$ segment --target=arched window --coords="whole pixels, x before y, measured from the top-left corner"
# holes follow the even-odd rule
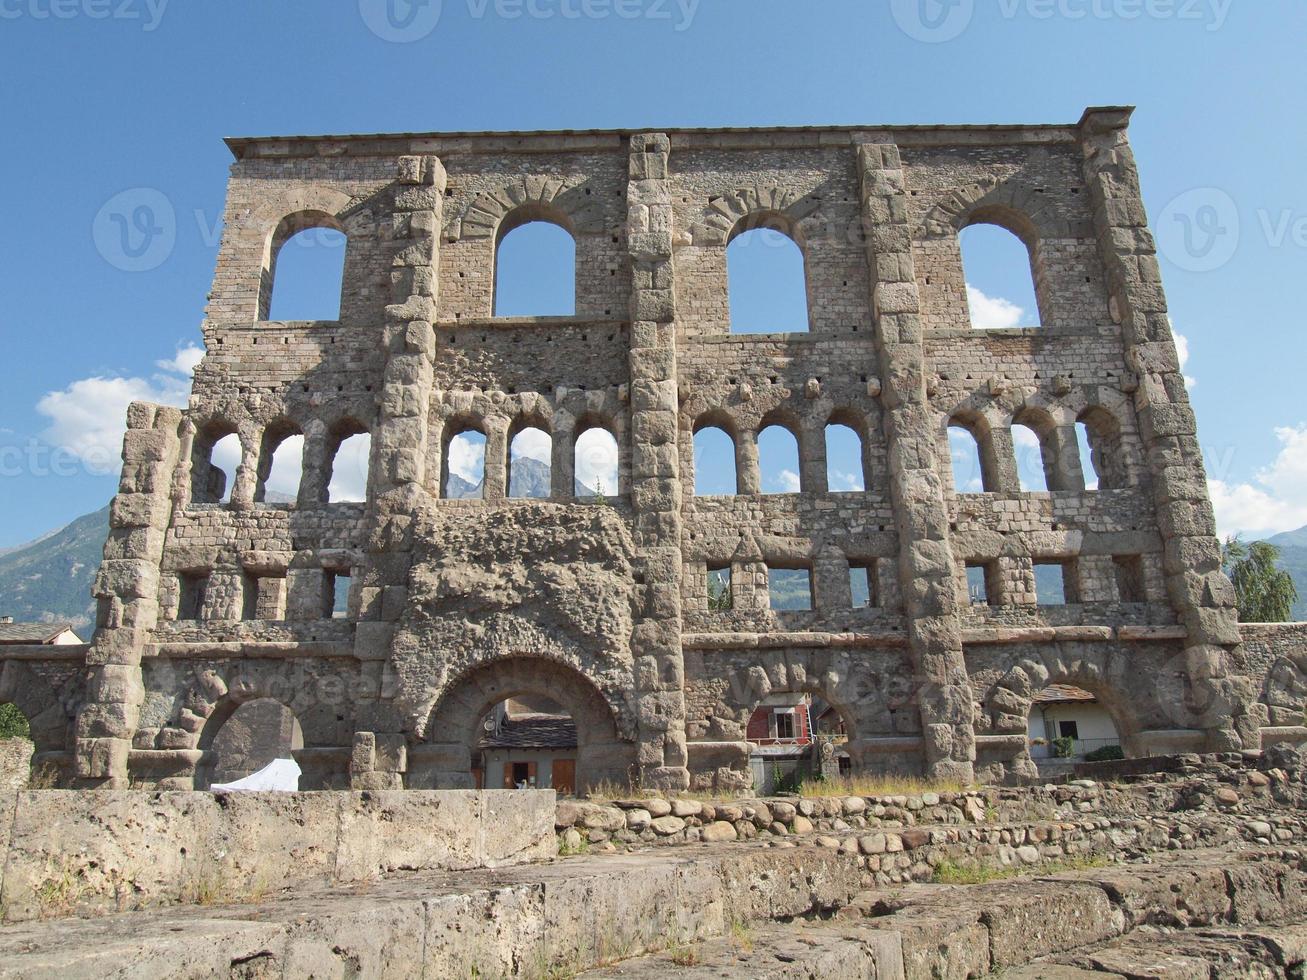
[[[948,430],[948,440],[954,487],[957,493],[980,493],[991,489],[983,461],[979,440],[973,428],[955,419],[950,424]]]
[[[735,445],[733,439],[724,429],[710,425],[699,429],[694,435],[694,472],[696,496],[734,495],[738,488],[735,460]]]
[[[834,420],[826,426],[825,433],[828,489],[832,492],[863,492],[866,488],[863,441],[856,429],[846,423]]]
[[[801,485],[798,440],[790,430],[779,424],[771,424],[764,428],[758,436],[759,486],[763,494],[798,493],[801,489]]]
[[[727,251],[731,333],[760,333],[807,332],[810,327],[804,252],[778,216],[751,216],[738,225]]]
[[[331,461],[327,494],[328,502],[362,502],[366,500],[371,448],[371,435],[366,431],[359,431],[352,427],[338,431],[336,437],[339,441]]]
[[[511,438],[509,445],[508,476],[508,497],[513,498],[549,498],[552,492],[551,471],[552,437],[540,427],[528,426],[518,430]]]
[[[1111,413],[1101,407],[1092,407],[1081,414],[1076,427],[1078,444],[1085,478],[1086,489],[1119,489],[1128,486],[1130,481],[1120,424]]]
[[[316,320],[333,321],[339,319],[347,241],[338,219],[323,212],[301,212],[284,219],[275,232],[270,244],[260,303],[260,320]]]
[[[1024,492],[1047,492],[1050,488],[1043,443],[1037,431],[1030,425],[1018,422],[1013,425],[1011,430],[1020,488]]]
[[[192,472],[192,501],[198,503],[224,503],[230,500],[236,472],[242,457],[242,446],[233,426],[220,422],[215,422],[198,432],[194,442]]]
[[[576,270],[576,244],[561,215],[529,208],[521,208],[506,217],[500,227],[496,250],[493,316],[575,316]]]
[[[616,439],[608,430],[596,426],[584,430],[576,439],[574,451],[574,492],[577,497],[612,496],[619,493],[619,451]]]
[[[267,427],[262,439],[254,498],[256,502],[288,503],[296,500],[301,479],[304,438],[292,422],[282,420]]]
[[[1014,328],[1039,326],[1041,322],[1034,271],[1033,254],[1027,242],[1006,227],[980,219],[962,230],[959,237],[968,307],[973,328],[980,329]],[[1029,229],[1027,241],[1033,241],[1033,229]]]
[[[448,499],[482,498],[484,494],[485,456],[486,436],[471,423],[460,423],[448,429],[442,461],[441,496]]]

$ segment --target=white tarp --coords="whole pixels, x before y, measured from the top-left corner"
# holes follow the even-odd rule
[[[262,769],[246,777],[229,783],[212,785],[211,790],[215,792],[240,791],[272,791],[297,792],[301,769],[293,759],[276,759]]]

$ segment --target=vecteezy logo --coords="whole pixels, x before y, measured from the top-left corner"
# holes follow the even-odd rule
[[[1228,193],[1216,188],[1199,188],[1180,195],[1170,202],[1162,212],[1156,224],[1159,250],[1164,257],[1179,268],[1192,272],[1206,272],[1220,268],[1230,261],[1239,246],[1241,230],[1240,216],[1236,203]]]
[[[435,30],[442,14],[442,0],[359,0],[359,11],[366,25],[378,37],[386,41],[398,43],[411,43],[427,37]]]
[[[911,38],[928,43],[943,43],[957,38],[969,25],[974,14],[974,0],[892,0],[891,5],[892,14],[900,29]]]
[[[168,259],[175,245],[177,228],[174,208],[166,196],[156,189],[136,188],[121,192],[105,203],[94,219],[92,233],[97,250],[108,263],[122,271],[143,272],[155,269]]]

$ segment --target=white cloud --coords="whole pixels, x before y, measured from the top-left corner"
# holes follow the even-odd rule
[[[1231,484],[1221,480],[1209,480],[1209,489],[1216,515],[1218,532],[1223,537],[1232,534],[1241,534],[1249,538],[1258,538],[1307,525],[1307,422],[1294,427],[1281,427],[1274,430],[1281,447],[1273,463],[1258,472],[1251,483]]]
[[[1020,326],[1025,312],[1021,307],[1003,298],[986,296],[980,289],[968,284],[966,289],[973,328],[981,329],[993,329],[1012,328]]]
[[[364,433],[347,438],[341,444],[333,463],[328,497],[334,502],[349,501],[360,502],[365,500],[371,447],[371,434]]]
[[[277,447],[273,454],[272,464],[265,485],[265,490],[276,498],[295,497],[298,492],[301,480],[304,439],[303,435],[293,435],[284,439]]]
[[[551,437],[541,429],[527,428],[517,434],[512,441],[510,453],[512,458],[528,457],[538,461],[547,463],[551,462]]]
[[[800,491],[801,487],[801,481],[798,473],[788,469],[782,469],[774,478],[774,485],[779,486],[784,493],[796,493]]]
[[[478,433],[467,432],[461,433],[450,440],[448,451],[448,470],[473,485],[479,484],[483,479],[484,471],[485,437]]]
[[[74,381],[62,390],[49,392],[38,401],[35,409],[51,421],[40,434],[42,439],[73,454],[95,475],[115,474],[120,468],[122,438],[126,425],[127,408],[134,400],[182,407],[188,401],[192,370],[204,352],[193,345],[179,348],[174,357],[157,361],[158,371],[149,378],[95,376]]]
[[[598,490],[609,496],[616,494],[618,486],[618,450],[615,438],[604,429],[592,428],[583,433],[576,441],[575,480],[587,488]]]
[[[1191,389],[1196,386],[1197,380],[1193,377],[1183,373],[1187,365],[1190,355],[1188,338],[1173,329],[1174,342],[1176,346],[1180,370],[1184,378],[1184,382],[1187,389]]]
[[[860,474],[847,472],[837,469],[832,469],[828,474],[828,483],[831,490],[838,491],[855,491],[860,492],[865,489],[862,478]]]

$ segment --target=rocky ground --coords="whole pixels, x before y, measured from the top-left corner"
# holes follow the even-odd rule
[[[0,975],[40,977],[312,976],[934,978],[1165,978],[1302,977],[1307,956],[1307,856],[1297,847],[1307,829],[1307,765],[1297,753],[1274,749],[1261,756],[1187,757],[1164,772],[1070,785],[895,796],[717,801],[647,799],[559,805],[556,820],[564,855],[545,863],[495,871],[399,872],[354,885],[326,882],[272,890],[255,903],[176,906],[87,919],[67,918],[0,926]]]

